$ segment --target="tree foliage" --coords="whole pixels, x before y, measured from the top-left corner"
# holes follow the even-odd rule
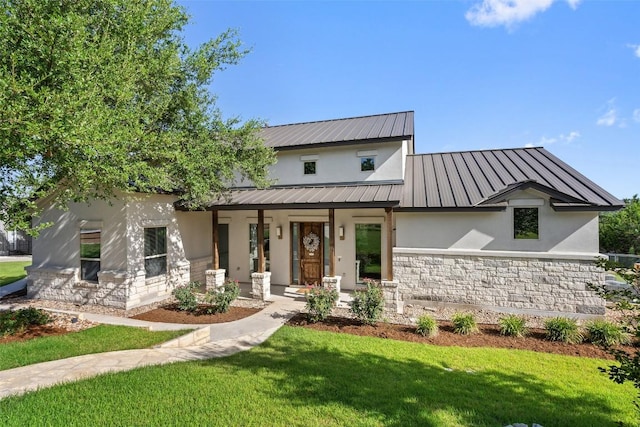
[[[607,271],[612,271],[628,285],[622,289],[610,289],[606,286],[590,284],[590,288],[594,290],[613,305],[613,308],[621,313],[622,330],[624,334],[640,339],[640,268],[634,267],[630,268],[609,260],[601,259],[597,261],[597,265]],[[600,344],[614,357],[618,364],[599,369],[608,375],[610,379],[616,383],[621,384],[627,381],[633,383],[636,389],[640,390],[640,351],[637,347],[633,350],[623,349],[609,346],[607,342]],[[640,391],[633,402],[640,411]]]
[[[253,120],[242,123],[236,118],[224,119],[207,88],[216,72],[238,62],[245,54],[235,32],[230,30],[194,49],[188,48],[179,34],[188,21],[186,12],[168,0],[0,0],[0,209],[0,218],[11,227],[29,229],[29,217],[39,213],[38,200],[46,199],[63,208],[72,202],[111,198],[116,191],[177,192],[186,206],[196,209],[221,194],[240,177],[260,186],[267,185],[267,166],[275,161],[273,151],[265,147],[256,133],[263,123]]]
[[[626,254],[636,254],[640,255],[640,200],[636,194],[630,199],[625,199],[625,207],[617,212],[605,213],[600,216],[600,249],[602,252]]]

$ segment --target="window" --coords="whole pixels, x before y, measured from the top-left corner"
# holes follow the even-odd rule
[[[359,284],[363,278],[377,279],[381,279],[381,243],[382,233],[381,224],[355,224],[355,230],[357,281]]]
[[[538,215],[538,208],[513,208],[514,216],[514,239],[539,239],[538,222],[539,220]]]
[[[156,227],[152,228],[144,228],[144,248],[145,270],[146,277],[152,277],[166,274],[167,270],[167,252],[166,231],[166,227]]]
[[[361,167],[361,171],[371,171],[375,170],[375,158],[373,157],[364,157],[360,158]]]
[[[249,224],[250,240],[250,273],[258,272],[258,229],[257,224]],[[270,271],[270,249],[269,251],[270,243],[269,238],[270,234],[269,229],[269,224],[264,224],[264,243],[263,247],[265,260],[265,271]]]
[[[314,161],[305,161],[304,164],[304,174],[307,175],[315,175],[316,173],[316,162]]]
[[[97,275],[100,270],[101,242],[101,229],[80,229],[80,253],[81,275],[81,280],[98,282],[98,279]]]

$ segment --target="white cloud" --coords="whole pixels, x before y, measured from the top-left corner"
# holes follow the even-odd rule
[[[633,112],[633,120],[640,123],[640,107],[639,109],[635,109]]]
[[[633,50],[636,57],[640,58],[640,44],[628,44],[627,46]]]
[[[581,136],[582,135],[578,132],[576,131],[572,131],[567,134],[568,135],[561,134],[559,138],[560,140],[565,142],[570,143]]]
[[[615,98],[608,101],[607,104],[606,110],[598,119],[596,125],[609,127],[615,125],[618,121],[618,114],[617,110],[615,106]]]
[[[526,148],[541,146],[548,146],[553,144],[562,142],[567,144],[571,143],[582,135],[577,131],[572,131],[566,134],[563,133],[555,137],[551,137],[543,136],[535,143],[529,143],[525,144]]]
[[[482,3],[477,3],[470,8],[464,16],[472,25],[489,27],[493,27],[503,25],[507,27],[511,27],[515,24],[530,19],[537,14],[546,11],[556,0],[482,0]],[[581,0],[565,0],[572,9],[576,9]]]

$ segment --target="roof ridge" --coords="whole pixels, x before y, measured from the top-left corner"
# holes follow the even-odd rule
[[[320,120],[304,122],[289,123],[285,124],[273,125],[266,126],[265,128],[273,128],[290,126],[311,124],[318,123],[323,123],[343,121],[347,120],[360,119],[371,118],[373,117],[388,116],[409,113],[415,113],[415,110],[408,110],[404,111],[366,115],[351,117],[339,118]]]

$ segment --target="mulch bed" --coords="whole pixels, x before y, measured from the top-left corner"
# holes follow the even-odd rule
[[[301,313],[292,318],[288,323],[292,326],[303,327],[315,330],[335,332],[363,336],[367,336],[428,344],[440,346],[477,347],[489,347],[527,350],[573,356],[607,359],[613,359],[610,355],[600,348],[590,343],[570,344],[549,341],[545,339],[545,332],[541,329],[531,329],[527,337],[520,338],[501,336],[497,325],[482,324],[478,325],[481,333],[464,336],[453,332],[453,327],[450,322],[439,322],[439,335],[433,338],[428,338],[415,333],[415,326],[399,325],[379,322],[374,326],[362,325],[358,320],[340,317],[330,317],[323,322],[313,323],[308,322],[305,314]],[[632,350],[632,346],[624,348]]]
[[[4,344],[13,342],[26,341],[35,338],[48,336],[61,335],[69,333],[68,329],[49,325],[31,325],[21,332],[12,335],[0,336],[0,344]]]
[[[262,309],[231,306],[228,312],[224,313],[211,314],[207,314],[204,309],[200,309],[194,313],[179,310],[175,304],[169,304],[140,314],[132,317],[134,319],[156,322],[171,323],[194,324],[207,324],[231,322],[237,320],[250,316],[260,311]]]

